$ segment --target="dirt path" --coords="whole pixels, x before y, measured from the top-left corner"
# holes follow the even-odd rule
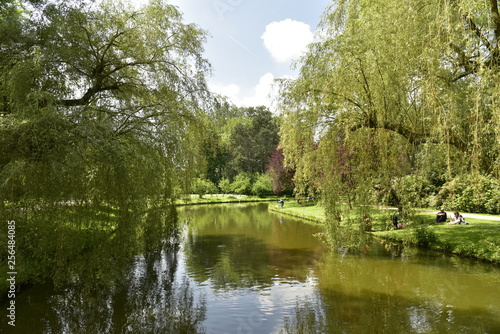
[[[500,221],[500,216],[494,216],[475,214],[462,214],[463,217],[466,218],[480,219],[487,220]]]

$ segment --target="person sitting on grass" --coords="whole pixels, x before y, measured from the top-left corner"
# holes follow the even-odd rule
[[[461,214],[460,215],[458,211],[456,211],[451,215],[450,220],[451,221],[447,224],[450,225],[463,224],[467,224],[465,221],[465,220]]]
[[[439,211],[436,215],[436,223],[442,223],[446,222],[447,218],[447,215],[444,209],[445,208],[441,208],[440,213]]]
[[[393,214],[391,218],[393,226],[397,229],[398,227],[399,211],[397,211],[397,212]]]

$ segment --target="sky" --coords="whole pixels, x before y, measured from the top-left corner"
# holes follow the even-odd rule
[[[236,106],[257,106],[262,105],[272,108],[270,93],[274,78],[296,77],[297,71],[291,69],[292,61],[298,59],[305,49],[306,45],[313,41],[316,29],[322,15],[331,0],[170,0],[170,3],[178,7],[183,14],[184,23],[195,23],[209,34],[205,46],[205,58],[211,63],[213,72],[208,81],[211,91],[227,96]]]

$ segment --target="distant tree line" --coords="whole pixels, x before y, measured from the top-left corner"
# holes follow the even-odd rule
[[[283,156],[278,157],[279,131],[279,119],[265,107],[237,107],[226,102],[220,102],[208,116],[208,129],[209,137],[201,145],[202,152],[205,157],[206,169],[194,182],[194,192],[199,194],[212,193],[228,193],[263,196],[272,194],[293,193],[293,188],[291,182],[293,174],[286,174],[288,185],[284,185],[282,170],[284,166]]]

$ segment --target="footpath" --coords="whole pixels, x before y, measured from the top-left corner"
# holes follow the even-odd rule
[[[491,215],[476,214],[470,213],[459,213],[465,218],[480,219],[485,220],[500,221],[500,215],[497,216]],[[438,212],[439,211],[419,210],[417,211],[430,214],[434,214]],[[449,217],[452,213],[451,211],[446,213]]]

